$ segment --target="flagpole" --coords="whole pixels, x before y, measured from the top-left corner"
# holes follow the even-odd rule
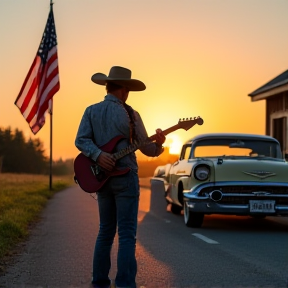
[[[53,12],[53,0],[50,0],[50,9],[44,32],[35,57],[19,93],[14,103],[19,109],[24,118],[28,123],[30,128],[34,135],[42,128],[45,123],[45,114],[50,108],[50,168],[49,187],[52,191],[52,132],[52,113],[53,115],[52,100],[53,96],[57,93],[60,88],[58,63],[57,46],[57,38]],[[37,98],[33,96],[37,94]]]
[[[53,119],[52,121],[53,115],[53,101],[51,98],[50,103],[51,101],[50,116],[50,161],[49,182],[49,188],[51,192],[52,189],[52,157],[53,159],[52,154],[52,135]]]
[[[50,161],[49,178],[49,188],[51,192],[53,188],[52,185],[52,164],[53,160],[52,151],[52,138],[53,118],[53,99],[51,99],[50,102]],[[50,7],[52,8],[53,3],[52,0],[50,0]]]

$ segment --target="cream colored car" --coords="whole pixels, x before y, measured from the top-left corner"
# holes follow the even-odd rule
[[[184,222],[189,227],[201,227],[205,214],[249,215],[254,217],[263,218],[267,216],[288,216],[288,164],[282,155],[279,142],[274,138],[262,135],[231,133],[216,133],[199,135],[188,141],[183,145],[179,160],[172,164],[157,167],[151,182],[152,193],[163,192],[167,202],[171,204],[171,211],[176,214],[180,214],[184,209]]]

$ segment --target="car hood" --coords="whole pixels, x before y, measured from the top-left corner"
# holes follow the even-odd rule
[[[214,176],[212,181],[254,181],[277,182],[287,182],[288,176],[288,167],[287,162],[283,162],[264,160],[252,160],[246,159],[244,160],[224,159],[220,159],[212,160],[214,168]]]

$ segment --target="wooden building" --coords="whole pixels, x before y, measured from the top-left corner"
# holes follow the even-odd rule
[[[275,138],[280,142],[283,155],[288,154],[288,90],[288,69],[282,73],[271,80],[248,95],[251,97],[251,101],[255,101],[266,100],[266,113],[265,117],[266,121],[266,134]]]

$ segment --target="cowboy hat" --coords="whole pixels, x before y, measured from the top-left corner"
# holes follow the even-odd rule
[[[135,79],[131,79],[131,70],[128,69],[123,67],[117,66],[113,66],[110,70],[109,74],[107,77],[105,74],[101,73],[96,73],[92,75],[91,80],[95,83],[101,85],[106,85],[107,82],[112,82],[121,86],[126,87],[131,91],[142,91],[146,89],[146,87],[144,83],[139,80]]]

